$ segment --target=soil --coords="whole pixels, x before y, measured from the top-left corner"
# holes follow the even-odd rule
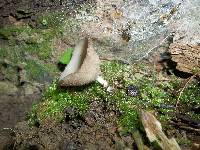
[[[26,122],[17,123],[15,131],[17,132],[16,136],[18,140],[16,144],[16,149],[21,149],[25,147],[29,148],[31,147],[35,147],[42,150],[45,149],[71,149],[69,150],[76,149],[118,149],[131,148],[133,143],[131,136],[125,136],[119,137],[116,125],[116,120],[117,114],[113,111],[109,111],[102,107],[104,104],[95,101],[90,104],[90,109],[84,118],[79,117],[73,118],[75,112],[77,111],[69,108],[65,111],[66,115],[65,122],[58,124],[54,124],[53,122],[49,121],[43,124],[38,127],[29,128]]]
[[[21,21],[29,23],[30,25],[34,25],[34,22],[36,18],[39,13],[47,11],[60,10],[64,10],[69,14],[73,12],[75,8],[82,4],[86,3],[90,3],[93,1],[91,0],[58,0],[60,1],[54,0],[41,0],[43,1],[37,0],[0,0],[0,27],[3,26],[11,24],[13,19],[9,19],[12,18],[13,18],[18,21]]]

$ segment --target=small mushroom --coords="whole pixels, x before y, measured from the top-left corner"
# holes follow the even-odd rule
[[[69,63],[65,68],[65,69],[61,74],[59,81],[59,85],[62,86],[79,86],[84,85],[96,80],[105,87],[109,90],[111,89],[108,85],[107,81],[105,80],[100,76],[99,77],[100,71],[100,60],[97,54],[93,48],[90,40],[89,43],[87,38],[83,38],[85,39],[81,39],[76,45],[71,59]]]

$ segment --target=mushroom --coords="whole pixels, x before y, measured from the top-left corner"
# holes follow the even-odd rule
[[[108,88],[108,84],[100,75],[100,60],[97,54],[93,48],[90,40],[89,43],[87,38],[83,38],[85,39],[81,39],[76,45],[71,59],[69,63],[61,74],[59,81],[59,85],[62,86],[79,86],[84,85],[96,80],[105,87],[107,88],[110,90],[111,89],[110,87]]]

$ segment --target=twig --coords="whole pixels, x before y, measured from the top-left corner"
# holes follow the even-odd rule
[[[176,110],[177,110],[179,102],[180,102],[180,98],[184,90],[194,77],[200,73],[200,71],[196,73],[187,79],[186,80],[186,81],[183,86],[183,89],[182,87],[179,93],[179,95],[176,102],[175,109]]]
[[[187,130],[196,132],[200,133],[200,129],[195,128],[186,126],[184,124],[180,123],[176,123],[172,121],[170,121],[170,125],[171,124],[175,126],[178,126],[179,128]]]

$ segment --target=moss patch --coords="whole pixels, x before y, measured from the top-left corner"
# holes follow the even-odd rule
[[[30,119],[31,122],[37,121],[42,122],[48,119],[59,121],[64,120],[64,110],[69,107],[76,108],[82,116],[89,108],[89,103],[93,100],[99,101],[103,101],[106,105],[107,109],[115,110],[119,111],[121,115],[120,115],[118,123],[127,132],[131,132],[138,128],[139,124],[138,113],[141,109],[145,109],[156,110],[160,112],[168,112],[174,110],[174,105],[176,101],[176,97],[175,97],[169,92],[177,86],[177,79],[173,79],[170,83],[158,83],[154,75],[144,75],[139,79],[135,79],[134,76],[138,71],[138,69],[145,71],[146,68],[137,67],[133,67],[126,65],[113,61],[114,62],[102,62],[101,68],[104,78],[109,81],[110,85],[114,85],[115,89],[113,93],[109,93],[101,86],[95,82],[89,85],[82,87],[76,87],[64,89],[60,89],[57,85],[57,81],[54,81],[44,95],[42,102],[38,104],[34,110],[30,115]],[[127,94],[127,88],[129,85],[133,85],[137,86],[140,91],[138,96],[133,97]],[[168,119],[168,117],[165,113],[165,115],[160,115],[161,119]],[[192,90],[199,90],[199,86],[198,88]],[[188,90],[188,96],[191,94]],[[33,119],[31,116],[37,116]],[[181,100],[181,104],[185,102]],[[186,97],[190,99],[193,97]]]

